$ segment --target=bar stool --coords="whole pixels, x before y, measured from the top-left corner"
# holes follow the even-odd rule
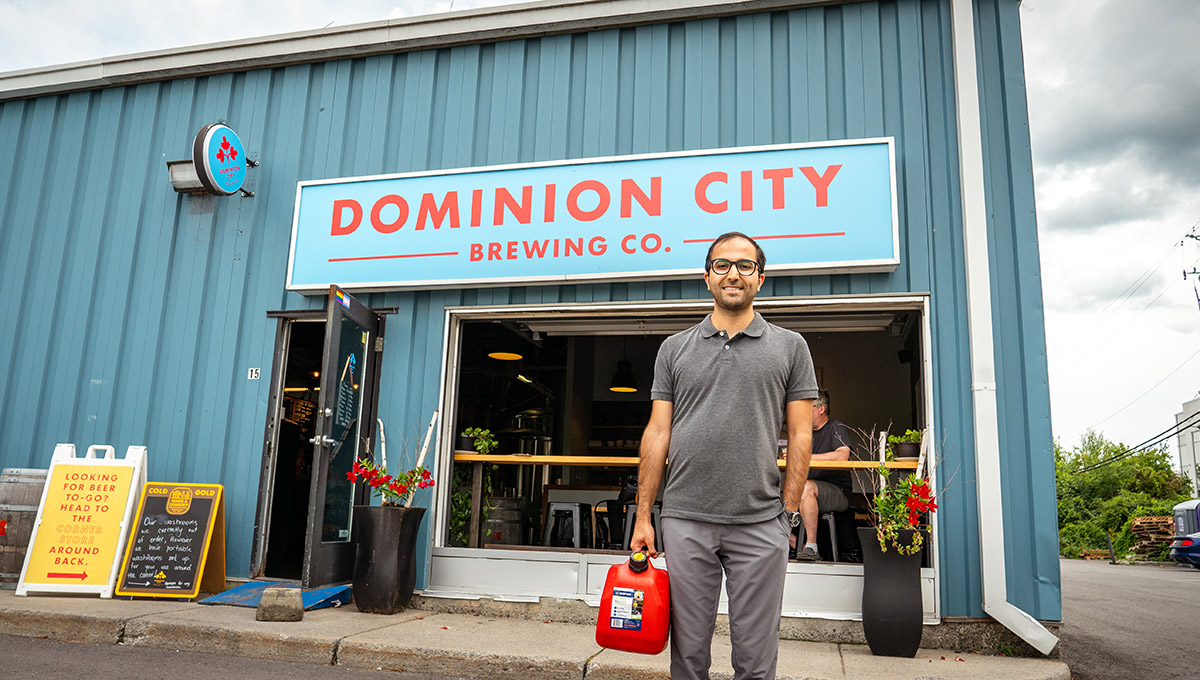
[[[630,502],[625,504],[625,520],[624,525],[625,548],[628,548],[632,535],[633,528],[636,522],[637,512],[636,502]],[[661,552],[664,548],[663,539],[661,529],[661,503],[656,503],[652,506],[650,520],[656,536],[656,548]]]
[[[828,526],[832,556],[835,563],[840,561],[838,533],[837,513],[831,511],[827,511],[820,514],[819,520],[825,521]],[[800,553],[807,539],[804,525],[802,523],[797,529],[797,542],[796,547],[793,553],[793,558]]]
[[[549,502],[547,509],[547,513],[543,544],[547,546],[560,547],[573,547],[581,549],[592,548],[591,505],[586,503],[560,502]]]

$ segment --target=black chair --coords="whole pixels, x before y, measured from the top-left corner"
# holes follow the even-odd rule
[[[656,536],[656,548],[661,551],[664,547],[661,526],[661,504],[655,503],[652,507],[650,520]],[[631,538],[633,529],[637,516],[637,509],[636,502],[630,502],[625,504],[625,517],[624,536]],[[628,547],[628,541],[626,541],[626,547]]]
[[[623,531],[625,502],[618,499],[600,501],[595,504],[596,532],[596,544],[597,548],[612,550],[626,550],[625,532]]]
[[[637,491],[637,473],[621,478],[620,483],[621,489],[616,499],[601,501],[596,504],[597,511],[603,507],[604,513],[596,512],[596,546],[612,550],[627,550],[630,531],[624,528],[626,515],[628,506],[635,502]]]
[[[543,544],[552,547],[571,547],[583,549],[592,547],[591,505],[586,503],[552,502],[548,504]]]

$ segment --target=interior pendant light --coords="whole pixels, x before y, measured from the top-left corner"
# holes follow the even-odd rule
[[[519,339],[515,337],[512,333],[501,327],[499,332],[494,339],[493,346],[489,349],[487,357],[503,361],[517,361],[523,359],[522,348],[519,344]]]
[[[632,364],[627,358],[617,361],[617,370],[610,383],[610,391],[621,393],[634,393],[638,391],[636,379],[632,371]],[[623,338],[623,357],[626,357],[625,346],[625,341]]]

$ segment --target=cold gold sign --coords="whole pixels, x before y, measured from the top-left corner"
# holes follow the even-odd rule
[[[221,502],[222,486],[209,484],[175,484],[153,483],[145,486],[125,555],[115,593],[122,596],[195,597],[204,579],[208,592],[220,592],[224,585],[224,545],[223,533],[224,517]],[[214,538],[217,545],[216,554],[210,562],[209,548]]]

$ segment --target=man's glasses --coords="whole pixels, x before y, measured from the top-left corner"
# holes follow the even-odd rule
[[[727,259],[721,258],[709,260],[709,269],[715,274],[720,275],[724,275],[728,273],[732,267],[736,267],[739,274],[745,276],[753,275],[758,269],[758,262],[746,259],[733,262]]]

